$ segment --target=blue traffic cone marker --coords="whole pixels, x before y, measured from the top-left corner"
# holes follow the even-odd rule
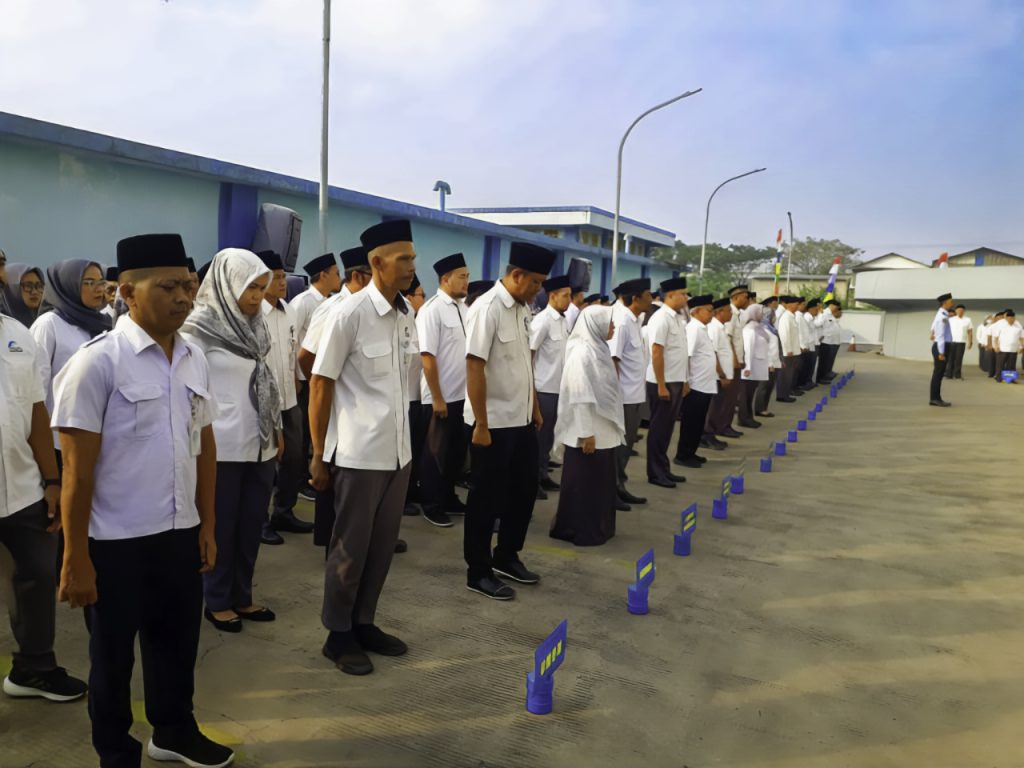
[[[836,385],[832,385],[830,389],[830,396],[834,399],[838,397],[838,388]]]
[[[636,580],[634,584],[629,585],[627,595],[627,608],[630,613],[636,615],[643,615],[649,612],[648,598],[649,588],[655,577],[656,573],[653,548],[636,562]]]
[[[744,492],[745,484],[743,475],[731,476],[730,481],[730,493],[734,495],[742,495]]]
[[[528,712],[538,715],[548,715],[553,708],[554,673],[564,660],[567,646],[567,620],[563,620],[554,631],[535,651],[535,669],[526,675],[526,707]]]
[[[786,456],[786,443],[782,441],[775,444],[775,456]]]
[[[824,407],[828,402],[828,396],[823,396],[819,404],[820,406]]]
[[[692,535],[696,527],[697,504],[693,503],[681,513],[681,533],[675,534],[674,539],[673,554],[680,556],[689,556],[691,553]]]
[[[798,420],[797,425],[797,429],[800,431],[806,431],[807,427],[807,420]]]
[[[726,496],[724,496],[713,499],[712,506],[712,517],[716,519],[723,520],[728,519],[728,500]]]
[[[771,455],[760,459],[760,472],[765,473],[770,473],[772,470],[772,459]]]
[[[807,421],[815,421],[818,412],[817,407],[810,409],[807,415]]]
[[[788,442],[792,443],[796,443],[798,440],[798,435],[797,430],[789,430],[787,437]]]

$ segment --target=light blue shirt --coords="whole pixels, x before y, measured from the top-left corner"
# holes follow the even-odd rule
[[[937,346],[937,350],[940,355],[945,353],[946,345],[952,342],[951,330],[949,324],[949,312],[945,309],[940,307],[933,321],[931,328],[931,333]]]

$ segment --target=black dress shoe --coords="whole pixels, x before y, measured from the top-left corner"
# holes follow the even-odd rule
[[[243,621],[266,622],[270,622],[275,621],[276,617],[275,613],[267,607],[262,607],[252,611],[244,612],[235,608],[235,612]]]
[[[270,520],[270,525],[275,531],[279,531],[297,533],[312,533],[314,528],[314,524],[300,519],[296,516],[292,510],[281,513],[272,513]]]
[[[220,631],[231,633],[238,633],[242,631],[242,620],[237,616],[233,618],[224,620],[218,619],[214,616],[211,610],[207,608],[204,611],[204,617]]]
[[[418,516],[422,513],[422,508],[420,504],[411,502],[404,505],[403,516]]]
[[[698,468],[702,468],[703,464],[695,455],[691,457],[683,458],[676,457],[673,463],[677,465],[696,469]]]
[[[519,583],[531,585],[536,584],[540,581],[540,576],[526,568],[519,559],[502,563],[495,563],[492,570],[497,574],[511,579]]]
[[[323,655],[335,663],[339,670],[347,674],[360,676],[372,673],[374,668],[372,663],[358,642],[353,631],[343,632],[336,632],[332,631],[322,649]]]
[[[408,650],[407,645],[400,639],[384,632],[375,625],[371,624],[355,625],[353,629],[357,642],[363,650],[386,656],[400,656],[406,654]]]
[[[632,507],[628,504],[620,499],[617,498],[615,502],[615,510],[621,512],[626,512],[631,511]]]
[[[471,579],[467,580],[467,589],[485,596],[492,599],[506,601],[515,599],[515,590],[511,587],[493,576],[486,576],[481,578]]]
[[[645,504],[648,500],[645,498],[636,496],[624,489],[617,490],[617,493],[619,500],[620,500],[629,504]]]
[[[681,483],[686,482],[685,476],[673,474],[674,473],[669,472],[667,478],[677,483]]]
[[[928,404],[932,406],[943,407],[950,407],[952,403],[939,399],[941,400],[930,400]]]
[[[548,478],[543,478],[539,484],[542,489],[546,491],[558,491],[560,487],[559,483]]]
[[[536,497],[536,500],[547,500],[549,497],[545,490],[538,485]]]
[[[699,441],[699,447],[707,449],[711,449],[713,446],[710,440],[706,437],[702,437]]]
[[[716,437],[710,437],[709,440],[710,448],[714,450],[720,451],[724,450],[728,448],[728,443],[724,441],[720,440]]]
[[[284,538],[276,531],[271,527],[269,523],[264,523],[261,530],[261,543],[263,544],[276,546],[284,544],[285,542]]]
[[[763,425],[755,420],[742,420],[738,423],[742,426],[755,429],[759,428]]]
[[[400,538],[396,540],[394,552],[398,554],[404,553],[408,551],[408,545],[406,541]]]
[[[777,398],[777,402],[790,403],[796,402],[796,398],[789,396],[791,397],[787,397]]]
[[[707,461],[706,457],[695,455],[694,458],[696,458],[701,464],[705,464]]]
[[[634,457],[639,456],[638,450],[637,452],[636,449],[630,449],[629,454],[630,457]]]
[[[720,437],[738,438],[744,435],[743,433],[730,427],[729,427],[717,434]]]
[[[756,413],[756,416],[763,418],[768,417],[766,418],[771,418],[775,415],[771,412],[769,412],[765,411],[767,412],[762,412]]]
[[[676,483],[670,480],[658,478],[649,478],[648,481],[649,484],[664,488],[672,489],[676,487]]]
[[[548,467],[551,469],[557,469],[562,467],[562,464],[551,460],[549,460],[548,463]]]

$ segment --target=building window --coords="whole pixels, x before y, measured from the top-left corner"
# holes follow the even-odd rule
[[[601,234],[602,233],[588,230],[581,230],[579,234],[579,241],[584,244],[595,247],[601,247]]]
[[[561,231],[556,229],[544,229],[541,231],[544,236],[552,238],[561,238]]]

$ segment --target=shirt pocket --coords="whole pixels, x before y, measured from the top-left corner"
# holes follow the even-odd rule
[[[163,429],[169,426],[167,417],[168,405],[165,401],[161,387],[155,384],[143,383],[129,383],[120,385],[118,389],[121,396],[134,408],[135,416],[133,434],[137,438],[151,437],[157,434]]]
[[[517,329],[515,319],[503,317],[498,324],[497,333],[498,344],[497,349],[499,355],[502,360],[509,361],[515,359],[517,351]]]
[[[199,384],[186,383],[186,387],[189,391],[190,409],[190,427],[202,428],[212,423],[214,416],[210,392]]]
[[[365,345],[360,349],[364,360],[364,370],[368,379],[382,378],[388,375],[392,369],[391,342],[383,341]]]
[[[548,335],[552,341],[561,341],[564,337],[563,327],[559,324],[552,323],[549,328]]]

